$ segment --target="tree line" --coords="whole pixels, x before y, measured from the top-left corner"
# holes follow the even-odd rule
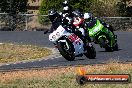
[[[69,0],[71,6],[75,9],[80,9],[84,12],[91,12],[96,16],[131,16],[132,1],[130,0]],[[0,12],[4,12],[9,13],[16,14],[20,12],[27,12],[28,0],[0,0]],[[41,5],[39,9],[39,14],[47,14],[49,9],[54,8],[58,10],[59,11],[63,10],[62,9],[62,4],[63,0],[42,0],[41,3]],[[131,6],[128,5],[131,3]]]
[[[131,0],[69,0],[70,4],[71,5],[73,9],[80,9],[84,12],[89,12],[93,13],[94,16],[99,17],[111,17],[120,16],[127,17],[125,16],[129,17],[132,16],[132,7],[128,5],[131,3],[131,5],[132,5],[132,2]],[[39,10],[39,14],[47,14],[49,9],[52,9],[53,8],[59,11],[62,11],[62,4],[63,0],[42,0],[41,5]],[[41,23],[43,23],[47,22],[48,19],[44,17],[41,17],[40,15],[39,19]]]
[[[28,0],[0,0],[0,12],[2,13],[3,12],[13,14],[18,14],[20,12],[27,12],[27,4]]]
[[[80,9],[84,11],[82,12],[91,12],[97,16],[131,16],[129,15],[130,11],[127,11],[129,7],[128,5],[130,2],[132,6],[132,1],[130,0],[69,0],[71,6],[75,9]],[[61,9],[62,11],[62,4],[63,0],[42,0],[41,6],[40,9],[40,14],[47,14],[47,11],[52,8],[54,8],[60,11]]]
[[[84,12],[89,12],[93,13],[94,16],[101,17],[109,17],[120,16],[127,17],[125,16],[129,17],[132,16],[132,1],[130,0],[68,0],[73,9],[80,9]],[[15,24],[16,16],[18,13],[26,13],[28,10],[27,5],[28,7],[28,0],[0,0],[0,13],[9,13],[9,15],[14,23],[13,22],[12,26]],[[40,15],[44,15],[48,14],[48,10],[53,8],[59,11],[62,11],[62,2],[65,0],[41,0],[41,4],[39,9],[39,13]],[[48,20],[48,18],[46,17],[39,16],[39,22],[42,24],[46,23]],[[14,26],[14,28],[12,27],[14,30],[15,28]]]
[[[24,24],[24,21],[20,20],[25,18],[23,16],[19,16],[16,14],[22,13],[26,13],[27,11],[27,4],[28,0],[0,0],[0,13],[7,13],[7,15],[0,15],[0,19],[2,23],[3,21],[7,26],[8,24],[8,28],[3,28],[6,30],[11,30],[11,31],[15,30],[18,25],[23,24]],[[6,18],[7,17],[9,18]]]

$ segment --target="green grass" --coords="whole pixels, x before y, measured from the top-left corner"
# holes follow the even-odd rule
[[[107,84],[109,83],[105,84],[86,84],[82,86],[78,85],[76,82],[75,77],[77,76],[73,75],[62,75],[61,77],[54,79],[50,80],[50,79],[39,78],[25,79],[18,79],[8,83],[9,84],[0,83],[0,87],[5,88],[30,88],[28,87],[33,88],[81,88],[79,87],[84,88],[132,88],[132,84]]]
[[[0,63],[16,62],[20,61],[29,60],[37,59],[43,57],[45,57],[51,54],[52,53],[51,50],[50,50],[46,48],[36,46],[30,45],[23,45],[13,44],[7,43],[3,43],[1,44],[0,45]]]
[[[86,83],[85,85],[81,86],[76,82],[76,77],[77,73],[74,70],[78,68],[68,68],[64,69],[60,69],[56,70],[52,69],[52,71],[49,71],[51,75],[50,76],[50,77],[44,75],[45,73],[49,74],[48,70],[36,71],[31,72],[30,77],[28,77],[22,78],[17,75],[20,74],[25,74],[29,72],[25,71],[27,72],[13,72],[16,73],[16,78],[15,76],[11,78],[11,77],[13,74],[11,76],[11,73],[1,73],[0,76],[4,78],[5,79],[1,79],[0,77],[0,88],[132,88],[132,83],[126,84],[94,84]],[[132,75],[132,65],[113,64],[109,65],[99,66],[89,66],[85,67],[89,69],[89,71],[86,71],[90,74],[93,73],[92,70],[96,72],[96,73],[93,74],[128,74]],[[37,76],[33,76],[36,74],[42,74],[43,76],[39,75]],[[104,69],[103,71],[102,68],[101,67],[104,67]],[[61,74],[59,73],[57,72],[61,72]],[[8,79],[9,77],[10,79],[10,80]],[[117,68],[118,66],[118,70]]]

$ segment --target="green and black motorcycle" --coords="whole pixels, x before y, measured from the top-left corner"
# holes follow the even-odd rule
[[[89,36],[90,36],[92,41],[96,44],[99,44],[101,48],[105,48],[105,51],[111,52],[114,51],[118,51],[117,36],[118,35],[115,35],[106,27],[102,24],[100,20],[97,19],[94,23],[93,26],[89,27],[88,28],[89,32]]]

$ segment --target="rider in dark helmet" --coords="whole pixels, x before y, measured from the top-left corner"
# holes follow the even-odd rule
[[[51,26],[50,30],[45,31],[44,34],[53,32],[53,31],[57,29],[61,22],[61,15],[54,9],[50,9],[48,13],[48,16],[51,22],[52,22],[52,26]]]
[[[66,27],[70,27],[70,30],[71,28],[73,33],[74,33],[82,39],[84,43],[84,46],[88,46],[86,45],[91,43],[88,43],[91,42],[91,40],[87,32],[87,30],[83,30],[86,28],[84,28],[85,26],[84,27],[83,13],[81,11],[77,10],[73,11],[72,8],[68,3],[69,2],[65,0],[63,3],[63,7],[62,18],[62,24],[64,28],[64,24]],[[77,23],[77,27],[75,24]],[[82,28],[84,29],[80,29],[81,28]],[[75,20],[76,22],[74,22]],[[88,40],[88,42],[86,41]],[[78,27],[80,28],[77,28]]]
[[[67,15],[72,18],[73,17],[72,12],[73,11],[72,8],[67,0],[65,0],[62,4],[63,8],[62,15],[64,18],[66,14]]]
[[[72,27],[73,20],[72,7],[70,6],[68,1],[66,0],[62,3],[62,7],[63,5],[62,10],[63,8],[62,14],[62,24],[63,26]]]
[[[74,10],[76,11],[73,11],[73,14],[74,18],[73,16],[74,20],[73,25],[76,26],[75,29],[77,33],[75,34],[80,34],[77,32],[81,32],[81,35],[78,37],[82,38],[82,39],[84,42],[84,44],[87,44],[91,42],[91,40],[89,36],[88,29],[87,31],[87,26],[85,22],[83,13],[78,10]],[[87,41],[88,41],[88,42],[87,43]]]

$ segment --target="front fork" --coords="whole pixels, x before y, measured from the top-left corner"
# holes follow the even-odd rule
[[[69,48],[70,48],[66,40],[60,40],[57,42],[62,42],[66,44],[67,51]]]
[[[98,41],[99,39],[100,47],[104,47],[105,49],[106,45],[106,43],[107,45],[109,41],[107,39],[105,35],[101,35],[103,36],[99,36]]]
[[[114,35],[113,36],[111,42],[110,43],[112,48],[115,44],[116,46],[117,40],[117,35],[112,34]]]
[[[114,35],[115,40],[117,43],[117,35]]]

